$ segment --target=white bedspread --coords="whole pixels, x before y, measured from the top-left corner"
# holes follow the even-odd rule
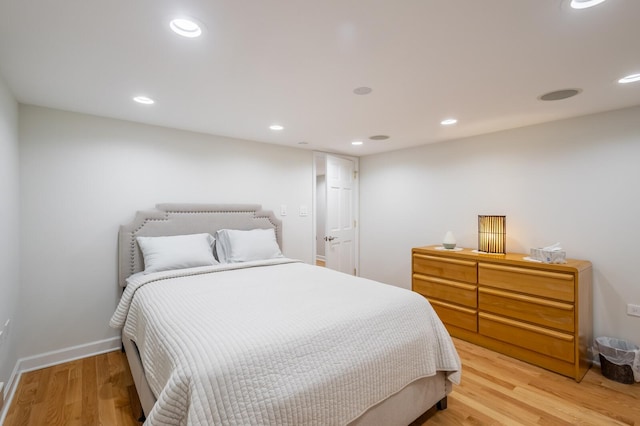
[[[220,265],[134,277],[129,282],[110,324],[137,343],[150,387],[158,399],[145,425],[343,425],[356,418],[369,408],[421,377],[432,376],[438,370],[449,371],[449,380],[459,383],[460,362],[450,337],[428,302],[418,293],[286,259],[235,265]]]

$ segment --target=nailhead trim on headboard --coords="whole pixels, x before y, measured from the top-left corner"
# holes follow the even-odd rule
[[[170,227],[171,215],[182,216],[206,214],[220,216],[222,219],[213,219],[212,223],[216,225],[224,224],[223,215],[231,215],[230,219],[234,214],[251,215],[248,219],[257,223],[265,221],[275,228],[279,244],[282,245],[281,236],[281,228],[282,224],[271,211],[263,211],[260,205],[228,205],[168,204],[158,204],[154,210],[142,211],[137,212],[134,219],[130,224],[122,226],[120,230],[119,247],[119,259],[126,262],[121,266],[128,264],[125,270],[120,269],[118,274],[120,285],[124,285],[124,279],[136,272],[137,267],[141,261],[136,239],[136,235],[150,223],[167,222]],[[126,247],[128,262],[121,251]],[[130,228],[137,224],[134,229]]]
[[[156,219],[148,218],[143,221],[141,225],[132,232],[130,234],[131,241],[130,246],[130,275],[135,273],[135,263],[136,245],[135,234],[138,232],[151,221],[155,221],[160,222],[168,220],[168,211],[164,219]]]

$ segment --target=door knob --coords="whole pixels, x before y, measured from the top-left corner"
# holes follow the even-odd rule
[[[325,236],[324,239],[326,241],[334,241],[332,240],[336,239],[336,237],[330,236],[329,237]]]

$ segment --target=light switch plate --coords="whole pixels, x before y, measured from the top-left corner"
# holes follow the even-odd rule
[[[640,317],[640,305],[628,304],[627,307],[627,314],[631,316],[635,316]]]

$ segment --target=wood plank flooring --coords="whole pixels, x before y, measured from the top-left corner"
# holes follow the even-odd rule
[[[454,339],[463,363],[462,383],[449,396],[447,409],[443,411],[430,410],[414,422],[411,426],[434,425],[640,425],[640,384],[626,385],[603,378],[598,368],[592,368],[581,383],[496,353],[460,340]],[[5,422],[5,426],[24,425],[138,425],[140,407],[124,353],[113,352],[23,374]]]
[[[74,426],[106,425],[121,426],[139,426],[137,419],[142,412],[125,355],[119,351],[105,354],[82,359],[23,374],[4,423],[5,426],[21,425]]]
[[[603,377],[598,367],[591,368],[580,384],[571,379],[460,340],[454,339],[463,364],[462,383],[448,396],[448,409],[438,412],[430,411],[417,420],[414,425],[597,425],[640,425],[640,383],[629,385],[621,384]]]

